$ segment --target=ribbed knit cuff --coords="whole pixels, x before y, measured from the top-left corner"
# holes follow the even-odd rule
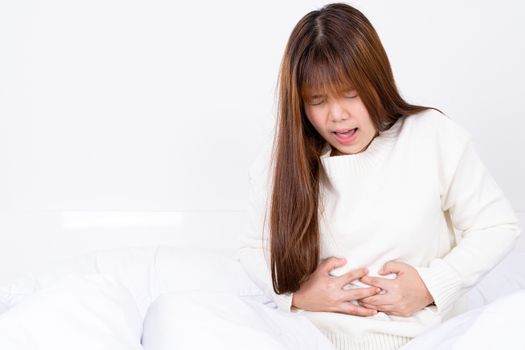
[[[371,333],[365,336],[359,337],[353,337],[349,334],[340,333],[321,329],[321,331],[334,346],[337,350],[391,350],[400,349],[414,338],[409,337],[392,335],[393,334],[377,333]]]
[[[436,259],[431,262],[429,267],[415,267],[433,298],[438,312],[441,313],[448,311],[459,297],[461,295],[462,287],[462,281],[460,275],[442,259]]]
[[[292,310],[291,306],[292,304],[293,293],[286,293],[284,294],[274,295],[274,300],[278,308],[279,309],[286,312],[291,312]]]

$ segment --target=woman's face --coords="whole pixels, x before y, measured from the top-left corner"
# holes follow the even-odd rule
[[[340,94],[340,96],[334,96],[330,94],[320,94],[314,91],[308,92],[304,101],[304,109],[308,119],[322,137],[332,146],[333,150],[332,155],[351,154],[359,153],[364,151],[376,135],[377,131],[373,124],[366,108],[354,88]]]

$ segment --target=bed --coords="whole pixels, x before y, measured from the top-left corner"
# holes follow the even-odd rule
[[[0,349],[150,349],[154,350],[175,349],[334,349],[322,334],[304,317],[297,313],[285,313],[275,309],[275,305],[251,281],[235,258],[228,254],[167,246],[147,246],[130,248],[102,250],[59,262],[45,271],[35,275],[27,274],[0,288]],[[525,311],[525,252],[514,251],[466,295],[469,311],[453,318],[409,343],[402,349],[488,349],[502,346],[506,348],[525,348],[525,340],[521,335],[520,311]]]

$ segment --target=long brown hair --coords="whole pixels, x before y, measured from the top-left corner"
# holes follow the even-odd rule
[[[277,128],[274,138],[272,160],[274,165],[270,215],[270,262],[273,288],[276,293],[295,292],[316,268],[319,262],[320,237],[318,212],[320,182],[329,182],[320,160],[320,155],[325,142],[308,120],[304,111],[303,104],[306,90],[312,88],[322,91],[339,93],[350,86],[354,87],[367,109],[373,123],[379,132],[389,128],[400,118],[432,108],[410,104],[404,101],[397,89],[387,55],[375,30],[366,17],[358,10],[344,3],[334,3],[308,13],[295,26],[287,43],[281,63],[278,82],[279,94]]]

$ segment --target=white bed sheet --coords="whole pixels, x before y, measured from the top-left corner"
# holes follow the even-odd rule
[[[444,323],[435,329],[419,336],[402,348],[402,350],[422,350],[426,349],[445,350],[454,350],[471,349],[482,350],[505,349],[525,349],[525,340],[523,322],[523,316],[525,312],[525,289],[503,296],[488,304],[469,311],[453,318]]]
[[[173,349],[172,345],[176,343],[176,349],[207,349],[210,344],[215,349],[254,348],[255,340],[259,349],[306,349],[333,350],[331,344],[304,316],[284,313],[272,307],[272,303],[253,283],[236,260],[221,254],[169,247],[146,247],[142,248],[98,252],[63,262],[38,276],[26,275],[10,285],[0,288],[0,300],[7,310],[0,315],[0,349],[40,350],[91,349],[125,350],[142,349],[142,337],[150,350]],[[143,323],[148,331],[143,333]]]
[[[224,255],[170,247],[144,247],[97,252],[64,262],[37,276],[28,275],[7,286],[0,287],[0,349],[142,349],[141,339],[146,350],[213,348],[238,349],[259,344],[257,349],[333,349],[324,337],[303,315],[282,312],[252,283],[237,261]],[[499,347],[503,338],[507,343],[507,348],[524,348],[519,327],[525,308],[525,253],[513,253],[493,270],[468,295],[472,311],[456,317],[410,342],[404,349],[450,349]]]
[[[100,274],[67,275],[48,286],[44,287],[15,305],[0,316],[0,349],[11,350],[55,349],[62,350],[70,349],[81,350],[137,350],[142,349],[140,342],[143,321],[133,297],[125,287],[111,275]]]
[[[170,350],[174,349],[187,350],[197,349],[260,350],[268,349],[277,350],[299,349],[304,350],[336,350],[332,345],[308,319],[298,313],[287,313],[267,306],[268,301],[265,297],[251,296],[240,297],[232,294],[212,292],[183,292],[181,293],[168,293],[161,296],[153,303],[149,310],[144,323],[143,345],[145,350]]]

